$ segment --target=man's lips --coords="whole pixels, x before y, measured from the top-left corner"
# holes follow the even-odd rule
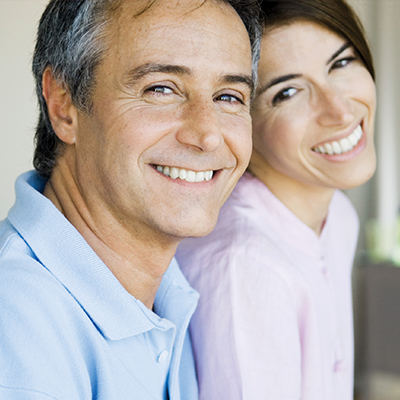
[[[176,167],[159,165],[152,165],[157,171],[173,179],[178,179],[185,180],[188,182],[202,182],[211,180],[214,174],[214,170],[196,171]]]

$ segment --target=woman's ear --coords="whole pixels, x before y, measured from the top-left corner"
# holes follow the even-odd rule
[[[54,131],[60,140],[67,144],[74,144],[76,139],[77,123],[77,118],[78,112],[72,101],[71,97],[68,91],[61,85],[57,81],[54,77],[51,68],[47,67],[44,72],[42,78],[42,93],[46,101],[50,120]]]

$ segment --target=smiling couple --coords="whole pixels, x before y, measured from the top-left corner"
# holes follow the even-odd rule
[[[368,179],[374,170],[373,125],[375,94],[369,51],[356,17],[342,0],[335,0],[328,14],[343,12],[355,26],[349,32],[319,19],[311,11],[298,19],[283,15],[294,3],[315,8],[316,0],[264,1],[264,34],[262,43],[256,0],[137,0],[51,0],[41,18],[33,61],[40,111],[36,133],[35,170],[24,174],[16,182],[16,203],[0,226],[0,399],[99,399],[108,400],[139,399],[216,399],[347,399],[352,387],[352,358],[344,361],[351,351],[351,314],[349,306],[349,274],[357,233],[357,218],[347,199],[335,189],[355,186]],[[179,244],[178,261],[193,286],[200,291],[201,299],[191,327],[195,359],[188,327],[198,302],[198,294],[186,281],[174,257]],[[218,218],[218,213],[252,159],[250,165]],[[329,313],[332,326],[325,326],[320,316]],[[258,87],[256,79],[260,46],[261,56]],[[318,310],[318,296],[327,294]],[[333,375],[334,368],[348,372]],[[331,271],[340,262],[344,268]]]

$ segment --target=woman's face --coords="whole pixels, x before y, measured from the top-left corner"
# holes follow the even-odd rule
[[[311,22],[296,22],[290,25],[275,28],[264,33],[259,71],[259,87],[252,111],[253,123],[254,157],[261,161],[261,169],[268,178],[262,179],[268,184],[269,177],[281,177],[286,179],[275,179],[275,182],[291,180],[306,186],[347,189],[364,183],[375,171],[375,153],[373,141],[373,128],[375,108],[375,86],[371,76],[363,64],[355,50],[347,41],[326,28]],[[260,162],[249,166],[257,176],[256,168],[260,169]]]

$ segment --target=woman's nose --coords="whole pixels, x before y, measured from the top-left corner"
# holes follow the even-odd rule
[[[320,124],[326,126],[344,126],[353,122],[354,116],[352,111],[350,99],[343,94],[339,89],[330,86],[321,89],[317,99],[318,116],[317,119]]]

